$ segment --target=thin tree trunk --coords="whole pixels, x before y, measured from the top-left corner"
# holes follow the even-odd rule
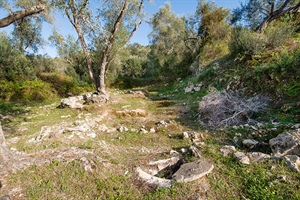
[[[68,8],[65,8],[65,12],[69,20],[75,29],[78,35],[87,63],[88,71],[89,71],[89,75],[92,81],[97,85],[96,79],[92,68],[92,60],[87,46],[84,37],[84,35],[80,26],[78,22],[79,21],[79,17],[82,13],[88,2],[89,1],[85,0],[81,8],[77,11],[74,4],[74,1],[69,1],[69,6],[71,10],[72,13],[70,14],[67,9]]]
[[[128,8],[129,2],[130,1],[126,0],[124,3],[123,7],[117,19],[111,32],[111,34],[107,42],[107,45],[103,52],[102,60],[98,77],[96,88],[98,93],[101,94],[108,94],[106,93],[105,78],[105,73],[108,61],[108,57],[111,49],[114,42],[115,36],[118,29],[126,13]]]
[[[96,84],[96,79],[95,79],[92,67],[92,60],[87,46],[83,35],[79,27],[77,26],[75,26],[75,28],[78,34],[79,38],[80,41],[85,55],[85,60],[86,58],[89,74],[89,75],[92,81]]]
[[[19,11],[14,12],[6,17],[1,19],[0,20],[0,28],[3,28],[8,26],[18,20],[31,15],[40,13],[41,12],[45,10],[46,6],[44,3],[40,3],[30,8]]]

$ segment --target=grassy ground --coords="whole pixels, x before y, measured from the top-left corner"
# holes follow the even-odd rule
[[[151,98],[146,98],[142,95],[126,94],[114,91],[110,102],[104,105],[86,105],[82,110],[63,109],[57,108],[59,101],[55,101],[45,105],[16,106],[9,104],[1,104],[1,109],[4,116],[10,117],[2,119],[5,135],[11,148],[27,153],[36,152],[44,149],[77,147],[91,151],[109,162],[109,167],[96,160],[93,172],[86,172],[78,160],[61,162],[54,160],[51,164],[40,167],[32,166],[24,170],[7,176],[5,185],[0,189],[0,196],[10,194],[13,199],[196,199],[200,198],[213,199],[300,199],[299,185],[300,175],[288,169],[282,160],[271,160],[247,166],[241,165],[232,157],[223,157],[219,150],[223,144],[232,144],[232,138],[238,131],[246,138],[250,131],[238,129],[231,129],[206,133],[197,123],[197,102],[208,92],[204,90],[190,94],[184,94],[183,89],[190,83],[184,82],[168,86],[163,86],[159,93],[151,91]],[[135,173],[136,168],[151,161],[171,157],[169,153],[171,149],[178,150],[189,147],[192,143],[182,138],[182,131],[193,131],[202,132],[205,137],[202,142],[206,143],[201,150],[204,157],[215,165],[213,173],[197,181],[181,184],[175,184],[171,189],[160,189],[150,186],[138,179]],[[37,143],[32,144],[27,141],[35,137],[44,126],[56,127],[75,124],[74,122],[83,119],[97,119],[97,125],[92,128],[96,134],[96,138],[78,138],[66,139],[68,132],[50,137]],[[146,116],[119,116],[118,111],[137,109],[146,110]],[[141,126],[148,130],[153,127],[157,129],[155,133],[139,133]],[[112,130],[105,132],[99,130],[99,125],[105,125]],[[114,130],[122,126],[128,127],[128,131],[121,132]],[[183,155],[186,160],[193,160],[198,159],[189,154]],[[168,126],[158,126],[157,123],[163,120],[168,122]]]

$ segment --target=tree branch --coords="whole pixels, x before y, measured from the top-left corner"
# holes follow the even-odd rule
[[[1,19],[0,20],[0,28],[3,28],[8,26],[18,20],[34,14],[37,14],[45,10],[46,6],[45,3],[40,3],[36,5],[27,9],[26,9],[19,11],[14,12],[6,17]]]

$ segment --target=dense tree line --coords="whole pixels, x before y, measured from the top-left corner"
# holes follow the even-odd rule
[[[99,94],[106,94],[106,85],[125,85],[134,80],[141,84],[141,80],[147,81],[169,81],[195,74],[208,63],[228,54],[242,58],[250,59],[268,49],[273,49],[283,44],[288,39],[294,36],[299,29],[300,18],[299,13],[300,6],[299,2],[291,0],[250,0],[231,11],[218,6],[212,1],[199,0],[196,12],[191,16],[178,16],[173,12],[171,3],[167,3],[152,16],[148,22],[152,28],[149,38],[151,43],[147,46],[128,43],[136,31],[145,20],[144,0],[109,0],[100,2],[84,0],[63,0],[47,1],[23,0],[7,1],[1,0],[0,5],[1,9],[7,10],[9,14],[0,20],[0,28],[10,25],[15,28],[10,35],[1,32],[0,41],[0,80],[18,83],[28,80],[49,80],[49,73],[69,76],[76,86],[92,85]],[[54,12],[60,12],[67,17],[77,34],[78,38],[60,34],[56,29],[50,38],[43,38],[41,34],[42,23],[53,23],[52,17]],[[47,40],[57,47],[59,58],[50,58],[46,56],[37,55],[38,50]],[[64,93],[69,93],[67,88]]]

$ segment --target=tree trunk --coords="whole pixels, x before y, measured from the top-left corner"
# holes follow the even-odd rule
[[[274,20],[275,20],[285,15],[286,14],[292,14],[299,13],[300,9],[300,2],[294,6],[289,8],[285,10],[284,9],[286,5],[285,4],[280,8],[279,9],[272,12],[256,29],[256,32],[260,33],[264,33],[269,24]]]
[[[126,13],[128,8],[129,2],[130,1],[126,0],[124,3],[123,7],[117,19],[114,24],[110,37],[108,38],[107,45],[103,52],[102,60],[99,72],[96,88],[98,93],[101,94],[108,94],[106,93],[105,80],[105,76],[106,68],[108,61],[108,57],[111,49],[113,45],[116,33]]]
[[[4,27],[8,26],[18,20],[31,15],[40,13],[41,12],[45,10],[46,6],[45,4],[41,3],[38,4],[30,8],[19,11],[14,12],[6,17],[1,19],[0,20],[0,28],[4,28]]]
[[[84,38],[83,34],[80,29],[77,25],[74,25],[75,28],[79,37],[79,39],[81,43],[85,56],[87,63],[89,74],[90,77],[92,81],[96,84],[96,77],[95,79],[92,67],[92,60],[87,46]]]
[[[81,15],[83,10],[86,6],[88,2],[89,1],[85,0],[80,9],[78,10],[76,9],[75,2],[73,1],[69,1],[69,7],[71,11],[71,13],[69,13],[67,8],[65,8],[65,13],[67,16],[69,20],[75,29],[78,35],[87,63],[88,71],[89,71],[89,75],[92,81],[97,85],[96,79],[93,72],[92,65],[92,60],[87,46],[84,37],[84,33],[82,32],[82,28],[80,24],[79,26],[79,21],[80,15]]]

